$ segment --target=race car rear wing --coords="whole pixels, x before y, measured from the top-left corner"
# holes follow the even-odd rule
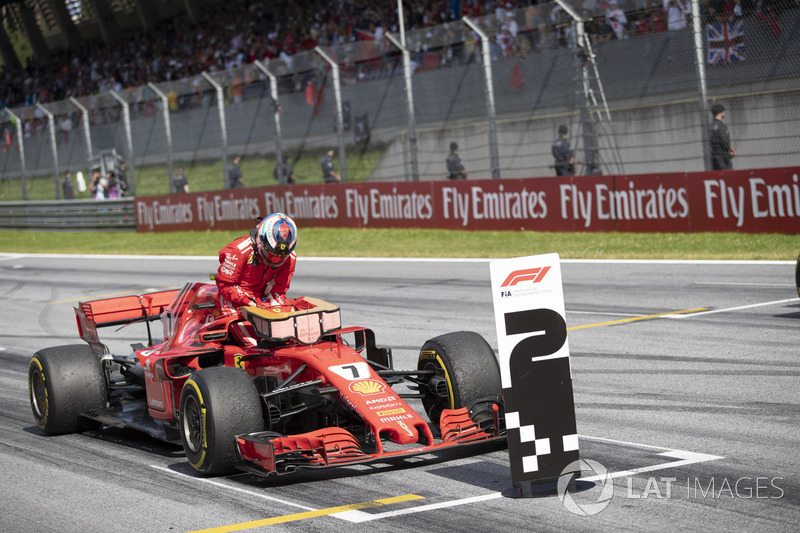
[[[85,341],[99,354],[105,353],[105,347],[99,340],[97,328],[121,325],[142,321],[148,322],[159,319],[164,310],[181,290],[175,289],[144,294],[140,296],[133,295],[79,302],[78,307],[74,308],[80,337]],[[148,324],[148,337],[150,336]]]

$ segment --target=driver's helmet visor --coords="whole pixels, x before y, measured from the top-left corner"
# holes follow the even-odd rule
[[[274,266],[281,265],[287,259],[288,255],[280,255],[274,254],[265,250],[262,255],[263,259],[267,262]]]

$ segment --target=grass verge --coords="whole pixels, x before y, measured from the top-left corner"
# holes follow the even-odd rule
[[[300,256],[490,258],[514,257],[556,252],[563,258],[590,259],[708,259],[741,260],[795,260],[800,252],[800,239],[797,235],[718,233],[674,234],[638,233],[578,233],[491,231],[470,231],[399,229],[300,228],[297,252]],[[223,246],[245,232],[180,232],[157,234],[141,233],[69,233],[14,231],[0,231],[0,251],[23,253],[67,253],[157,255],[216,255]]]

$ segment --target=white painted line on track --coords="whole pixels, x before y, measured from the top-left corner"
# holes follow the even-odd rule
[[[703,311],[687,314],[681,314],[665,315],[660,318],[681,319],[691,318],[705,315],[747,309],[781,304],[800,301],[800,298],[792,298],[787,299],[741,306]]]
[[[561,259],[561,263],[576,264],[640,264],[644,265],[657,264],[710,265],[796,265],[796,260],[710,260],[634,259]],[[163,260],[208,261],[218,262],[218,257],[214,255],[201,256],[163,255],[90,254],[0,253],[0,260],[5,260],[17,258],[65,258],[88,259],[128,259]],[[471,263],[485,263],[501,258],[403,258],[381,257],[324,257],[298,256],[298,261],[321,262],[406,262]]]
[[[317,509],[285,500],[279,499],[265,494],[244,489],[216,481],[205,478],[190,476],[159,465],[148,465],[152,468],[178,476],[183,477],[194,482],[203,482],[223,489],[246,493],[251,496],[268,500],[282,504],[302,509],[308,511],[315,511]]]
[[[624,471],[610,472],[603,476],[598,475],[579,478],[579,480],[588,482],[597,481],[607,476],[612,478],[629,477],[641,473],[680,467],[698,463],[722,459],[725,457],[680,450],[672,450],[658,454],[659,455],[679,460],[670,462],[647,466]]]
[[[731,282],[695,282],[690,285],[697,286],[721,286],[744,287],[756,287],[779,288],[788,288],[786,287],[794,288],[794,285],[790,283],[779,284],[775,283]]]
[[[638,468],[608,473],[611,478],[629,477],[641,473],[674,468],[704,462],[722,459],[725,457],[639,443],[590,436],[580,435],[581,439],[603,442],[659,451],[658,455],[678,460]],[[359,510],[350,510],[332,514],[330,516],[353,523],[361,523],[399,516],[436,510],[497,499],[503,497],[502,492],[492,492],[486,494],[435,503],[379,513],[370,513]],[[222,489],[240,492],[251,496],[310,511],[315,511],[316,509],[261,493],[233,486],[205,478],[190,476],[159,465],[150,465],[151,468],[194,481],[206,483]],[[587,476],[577,480],[589,482],[600,480],[600,476]]]
[[[693,464],[721,459],[725,457],[638,443],[581,435],[580,439],[593,440],[652,450],[662,450],[658,455],[678,460],[633,469],[607,473],[606,475],[612,478],[629,477],[641,473],[676,468]],[[418,506],[380,513],[370,513],[359,510],[352,510],[330,515],[350,522],[359,523],[423,512],[492,500],[503,497],[502,492],[493,492],[487,494],[459,499]],[[578,478],[577,481],[591,482],[600,480],[602,476],[596,475]]]
[[[360,523],[398,516],[423,512],[491,500],[503,497],[501,492],[494,492],[488,494],[460,499],[413,507],[404,509],[373,514],[358,510],[353,510],[332,514],[330,516],[356,523]]]
[[[599,437],[584,435],[580,435],[580,438],[588,440],[624,445],[639,448],[664,451],[668,451],[672,448],[661,446],[656,446],[645,444],[632,442]]]
[[[178,255],[174,256],[160,255],[136,255],[114,254],[48,254],[44,253],[40,254],[36,253],[18,254],[8,254],[0,253],[0,260],[13,259],[35,258],[62,259],[128,259],[151,260],[157,259],[170,260],[185,260],[192,261],[201,260],[218,262],[218,256],[184,256]]]
[[[578,263],[589,264],[593,263],[604,264],[671,264],[694,265],[795,265],[797,260],[710,260],[688,259],[560,259],[561,263]]]

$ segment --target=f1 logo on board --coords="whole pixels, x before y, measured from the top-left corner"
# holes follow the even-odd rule
[[[530,281],[535,284],[541,282],[551,267],[546,265],[545,267],[517,270],[513,271],[500,286],[503,287],[513,286],[525,281]]]

